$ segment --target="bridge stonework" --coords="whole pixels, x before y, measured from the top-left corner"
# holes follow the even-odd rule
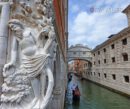
[[[72,46],[68,49],[68,53],[67,58],[68,58],[68,62],[72,60],[80,59],[81,60],[85,60],[91,62],[92,62],[92,56],[91,49],[86,46],[80,45],[82,44],[78,44],[74,46]]]

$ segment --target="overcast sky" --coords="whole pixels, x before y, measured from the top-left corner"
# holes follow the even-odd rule
[[[87,45],[91,48],[93,48],[97,45],[108,39],[106,38],[112,34],[116,34],[117,33],[128,25],[126,15],[122,13],[122,10],[128,6],[130,2],[128,1],[130,0],[69,0],[69,47],[70,45],[81,44]]]

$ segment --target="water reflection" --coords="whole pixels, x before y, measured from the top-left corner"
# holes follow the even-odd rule
[[[116,93],[110,91],[106,89],[92,83],[87,81],[83,81],[77,80],[79,79],[75,77],[73,81],[78,82],[78,83],[80,89],[81,95],[80,102],[78,105],[77,103],[72,105],[66,105],[66,108],[64,109],[130,109],[130,99],[127,98],[123,96]]]

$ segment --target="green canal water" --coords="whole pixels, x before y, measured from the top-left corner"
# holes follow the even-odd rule
[[[95,84],[85,80],[82,81],[75,77],[73,79],[74,82],[78,83],[79,89],[80,87],[81,97],[80,102],[79,104],[71,105],[65,104],[65,109],[130,109],[130,98],[125,97],[119,94],[113,92],[109,90]]]

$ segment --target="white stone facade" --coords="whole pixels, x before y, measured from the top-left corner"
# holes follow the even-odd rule
[[[92,60],[92,56],[91,49],[86,46],[83,46],[82,44],[78,44],[74,46],[71,46],[68,50],[68,55],[67,53],[68,58],[68,62],[69,61],[77,59],[86,60],[91,61]]]
[[[130,33],[106,45],[101,47],[102,48],[96,49],[93,53],[93,65],[92,70],[88,68],[85,77],[88,79],[98,83],[114,89],[120,91],[129,95],[130,95],[130,61]],[[123,39],[126,38],[127,40],[127,45],[122,45],[122,39]],[[124,61],[123,56],[125,54],[129,55],[128,56],[128,61]],[[113,49],[111,49],[111,45],[114,44],[115,46],[115,48]],[[112,57],[115,57],[115,62],[112,62]],[[106,52],[104,54],[104,48],[106,48]],[[100,50],[100,56],[98,53]],[[106,58],[106,63],[105,61]],[[99,62],[100,60],[100,64]]]
[[[67,79],[66,75],[67,75],[66,71],[67,71],[66,57],[63,55],[66,55],[66,51],[67,47],[65,47],[65,51],[63,53],[61,49],[62,48],[60,44],[59,40],[61,36],[60,36],[57,34],[56,34],[56,38],[55,40],[57,44],[56,53],[55,53],[54,49],[50,50],[50,52],[53,52],[53,50],[55,55],[56,55],[53,63],[50,63],[55,65],[51,67],[54,67],[53,75],[54,77],[54,86],[52,94],[52,99],[50,99],[49,104],[47,108],[48,109],[62,109],[64,108],[64,104],[65,92]],[[10,51],[11,51],[12,40],[12,36],[10,35],[10,31],[8,29],[8,23],[10,16],[10,4],[6,3],[8,4],[2,4],[2,12],[0,16],[1,23],[0,24],[0,57],[0,89],[3,82],[3,74],[2,76],[3,68],[4,64],[8,62],[10,59],[10,55],[11,55]],[[65,22],[67,27],[67,25],[67,7],[67,0],[65,0],[66,10],[66,20]],[[55,18],[54,20],[54,27],[56,32],[58,31],[55,24]],[[64,33],[65,35],[68,31],[68,30],[66,26],[65,29],[66,33]],[[67,43],[67,39],[66,38],[66,42],[63,43]],[[66,44],[65,44],[66,46],[68,45]],[[0,5],[1,7],[1,3]]]

